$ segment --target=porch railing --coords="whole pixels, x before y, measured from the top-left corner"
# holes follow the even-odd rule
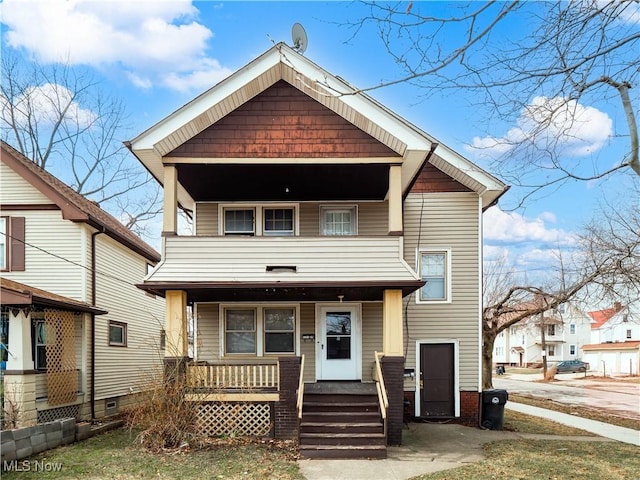
[[[299,380],[297,396],[297,404],[298,418],[301,419],[302,417],[303,404],[304,392],[304,380],[303,382],[304,374],[304,368],[305,358],[304,353],[301,357]]]
[[[387,431],[387,413],[389,404],[381,366],[380,359],[383,355],[376,351],[374,352],[375,360],[375,371],[376,373],[375,378],[379,404],[381,415],[383,420],[385,436]]]
[[[279,368],[277,363],[271,364],[253,364],[231,365],[194,364],[187,367],[187,381],[189,387],[218,390],[249,390],[258,389],[277,390],[279,387]]]

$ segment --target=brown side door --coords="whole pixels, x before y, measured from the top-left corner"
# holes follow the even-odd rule
[[[453,417],[455,413],[454,380],[454,346],[451,342],[442,344],[420,344],[420,417]]]

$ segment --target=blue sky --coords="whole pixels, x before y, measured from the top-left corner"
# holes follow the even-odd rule
[[[243,66],[278,42],[291,43],[291,27],[296,21],[304,25],[309,41],[305,55],[320,66],[363,89],[401,75],[378,38],[374,26],[367,26],[354,38],[345,23],[367,13],[360,4],[348,2],[262,2],[118,1],[102,2],[5,0],[2,5],[2,50],[15,52],[25,61],[47,65],[65,59],[76,68],[87,68],[102,80],[102,88],[125,102],[133,125],[127,139],[132,138],[229,74]],[[634,180],[628,175],[618,175],[604,181],[567,184],[527,204],[525,209],[505,212],[492,208],[486,215],[485,244],[488,257],[508,250],[511,262],[521,271],[535,272],[550,261],[554,248],[571,245],[572,233],[589,219],[597,205],[606,197],[612,200]],[[422,99],[422,92],[408,83],[371,91],[370,95],[449,146],[484,166],[483,158],[468,145],[486,145],[496,138],[505,138],[517,131],[517,119],[508,119],[488,125],[468,103],[472,100],[462,92]],[[621,142],[610,135],[621,120],[605,108],[583,105],[589,114],[591,129],[585,133],[589,147],[613,161],[619,157]],[[513,21],[500,27],[506,38],[527,26]],[[521,193],[514,188],[500,201],[505,209],[514,205]],[[449,4],[430,2],[428,8],[445,12],[451,9]]]

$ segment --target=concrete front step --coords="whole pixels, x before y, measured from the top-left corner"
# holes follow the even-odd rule
[[[338,459],[370,459],[374,458],[379,459],[387,457],[387,451],[386,446],[382,446],[372,445],[368,446],[356,445],[300,445],[300,454],[301,458],[316,459],[320,458],[325,459],[333,458]]]
[[[332,422],[311,422],[303,421],[300,425],[300,433],[366,433],[373,434],[383,432],[383,424],[380,422]]]
[[[303,422],[316,422],[339,423],[345,422],[356,423],[370,422],[373,423],[380,421],[380,415],[377,411],[373,412],[352,411],[346,412],[327,411],[315,412],[308,412],[303,409]]]
[[[336,445],[383,446],[387,443],[383,433],[300,433],[300,444],[305,447],[315,445]]]

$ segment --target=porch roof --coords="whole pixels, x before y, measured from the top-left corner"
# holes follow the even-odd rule
[[[346,301],[381,300],[385,289],[401,289],[405,296],[425,285],[417,274],[402,258],[402,237],[165,237],[165,254],[162,261],[138,288],[162,295],[167,290],[186,290],[190,301],[337,301],[342,297]]]
[[[71,311],[89,313],[100,315],[107,314],[108,312],[99,308],[91,306],[87,303],[79,301],[30,286],[4,278],[0,278],[0,295],[3,306],[28,306],[35,305],[54,308]]]

